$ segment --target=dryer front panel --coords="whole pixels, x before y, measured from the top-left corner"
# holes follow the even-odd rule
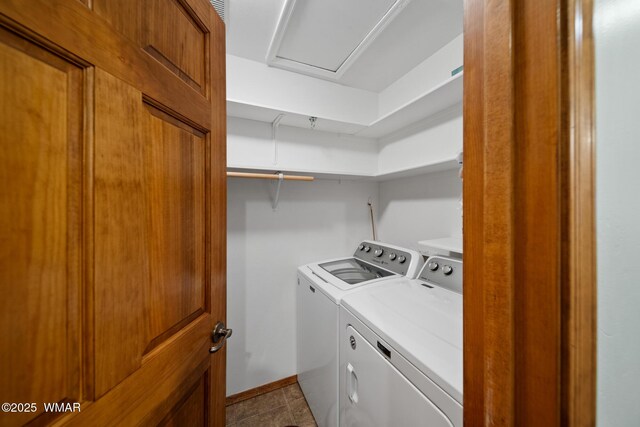
[[[346,427],[402,426],[411,427],[419,426],[440,427],[451,427],[452,423],[440,410],[397,369],[387,360],[395,355],[386,343],[376,340],[375,347],[370,343],[352,326],[347,326],[341,342],[340,403],[340,425]]]

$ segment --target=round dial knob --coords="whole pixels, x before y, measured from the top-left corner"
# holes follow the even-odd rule
[[[448,265],[444,265],[443,267],[443,271],[444,275],[451,275],[453,271],[453,269],[452,267]]]
[[[397,257],[398,256],[394,253],[390,253],[389,256],[388,256],[391,261],[395,260]]]
[[[433,261],[428,264],[428,268],[432,271],[434,271],[438,270],[439,266],[440,265],[436,262]]]
[[[364,250],[364,248],[365,246],[361,244],[361,246],[360,244],[358,248],[360,251]]]
[[[378,257],[382,256],[383,252],[384,252],[383,249],[376,249],[374,253],[375,256]]]
[[[365,246],[364,249],[365,252],[370,252],[371,248],[369,246]]]
[[[405,256],[401,256],[398,258],[398,262],[401,264],[402,264],[406,261],[406,257]]]

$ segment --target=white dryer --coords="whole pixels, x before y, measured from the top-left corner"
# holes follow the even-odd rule
[[[319,427],[334,427],[338,425],[339,333],[339,304],[343,297],[372,285],[403,277],[416,277],[423,263],[423,258],[418,252],[374,241],[362,241],[352,257],[333,259],[304,265],[298,268],[297,305],[297,367],[298,381]]]
[[[429,259],[417,279],[398,278],[370,286],[359,292],[347,295],[343,298],[340,311],[340,426],[384,427],[451,426],[462,427],[463,381],[462,337],[462,260],[436,256]]]

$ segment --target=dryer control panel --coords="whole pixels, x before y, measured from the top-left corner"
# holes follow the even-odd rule
[[[415,268],[416,258],[421,256],[411,253],[411,251],[390,245],[386,245],[373,241],[363,241],[357,246],[354,257],[368,263],[374,264],[398,274],[405,275],[412,269]]]
[[[430,284],[434,284],[452,291],[462,294],[462,281],[463,275],[462,262],[460,259],[438,256],[428,258],[419,276],[419,280],[427,281]]]

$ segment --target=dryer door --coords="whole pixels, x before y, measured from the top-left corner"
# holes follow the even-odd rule
[[[451,422],[440,410],[388,361],[383,353],[391,354],[383,342],[376,343],[380,349],[375,348],[352,327],[348,326],[341,349],[345,357],[340,374],[340,426],[382,427],[395,426],[414,427],[418,426],[439,427],[452,427]]]

